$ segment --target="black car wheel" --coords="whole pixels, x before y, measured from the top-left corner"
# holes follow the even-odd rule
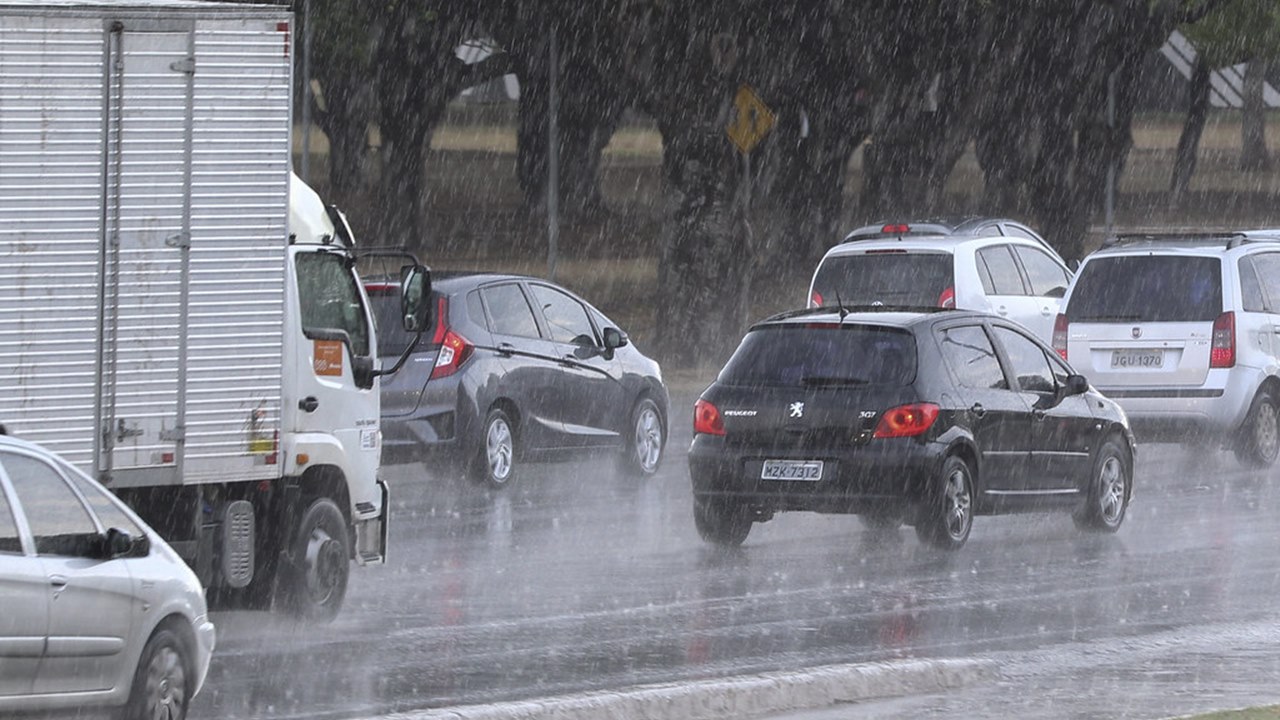
[[[1280,413],[1277,409],[1277,403],[1268,390],[1261,390],[1255,398],[1242,428],[1241,439],[1235,449],[1236,456],[1243,465],[1256,468],[1266,468],[1272,466],[1280,454]]]
[[[293,556],[287,585],[285,589],[287,605],[294,614],[303,618],[324,622],[332,621],[341,609],[347,588],[350,569],[351,547],[346,520],[337,505],[329,498],[321,498],[314,501],[299,522],[293,542]]]
[[[693,510],[696,528],[704,541],[726,547],[736,547],[742,544],[749,534],[753,522],[744,508],[724,501],[711,498],[695,498]]]
[[[1084,504],[1073,516],[1077,526],[1082,529],[1113,533],[1118,530],[1125,516],[1130,495],[1132,473],[1128,455],[1115,438],[1109,438],[1100,448],[1093,464],[1090,482]]]
[[[482,445],[476,458],[474,476],[477,481],[488,487],[496,489],[507,487],[513,484],[517,475],[516,454],[517,440],[515,423],[501,408],[495,408],[489,411],[482,429],[481,441]]]
[[[122,720],[183,720],[186,716],[190,698],[188,676],[190,671],[186,648],[178,635],[168,627],[160,627],[148,640],[144,648],[132,682],[130,693],[126,704],[118,716]]]
[[[917,535],[921,541],[938,548],[948,550],[957,550],[965,544],[970,533],[973,517],[973,488],[972,471],[964,460],[956,456],[949,456],[944,462],[940,475],[926,491],[916,526]]]
[[[631,414],[630,434],[625,436],[621,465],[624,472],[631,475],[643,477],[653,475],[660,465],[665,445],[665,425],[657,405],[652,399],[645,398],[637,403]]]

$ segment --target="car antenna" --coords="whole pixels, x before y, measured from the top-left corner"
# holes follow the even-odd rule
[[[836,294],[840,323],[842,324],[849,312],[845,307],[843,303],[838,290],[837,289]]]

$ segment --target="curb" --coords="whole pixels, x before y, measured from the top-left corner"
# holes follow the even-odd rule
[[[820,708],[838,704],[885,697],[931,693],[994,677],[999,664],[993,660],[910,660],[825,666],[801,671],[777,672],[713,680],[640,686],[619,691],[603,691],[521,701],[381,715],[384,720],[707,720],[753,716]]]

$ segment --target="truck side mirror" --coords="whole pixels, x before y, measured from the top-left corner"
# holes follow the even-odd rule
[[[431,326],[431,282],[429,270],[420,264],[402,267],[401,280],[401,311],[404,329],[408,332],[421,332]]]

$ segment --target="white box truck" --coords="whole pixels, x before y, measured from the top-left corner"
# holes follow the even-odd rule
[[[251,607],[282,605],[307,618],[330,619],[343,604],[350,565],[385,561],[389,489],[378,479],[380,447],[377,347],[367,298],[354,271],[355,251],[345,220],[291,173],[291,13],[279,6],[161,0],[113,2],[0,0],[0,421],[9,433],[43,445],[94,475],[129,503],[193,565],[212,597]],[[415,263],[407,267],[406,327],[425,325],[429,276]]]

